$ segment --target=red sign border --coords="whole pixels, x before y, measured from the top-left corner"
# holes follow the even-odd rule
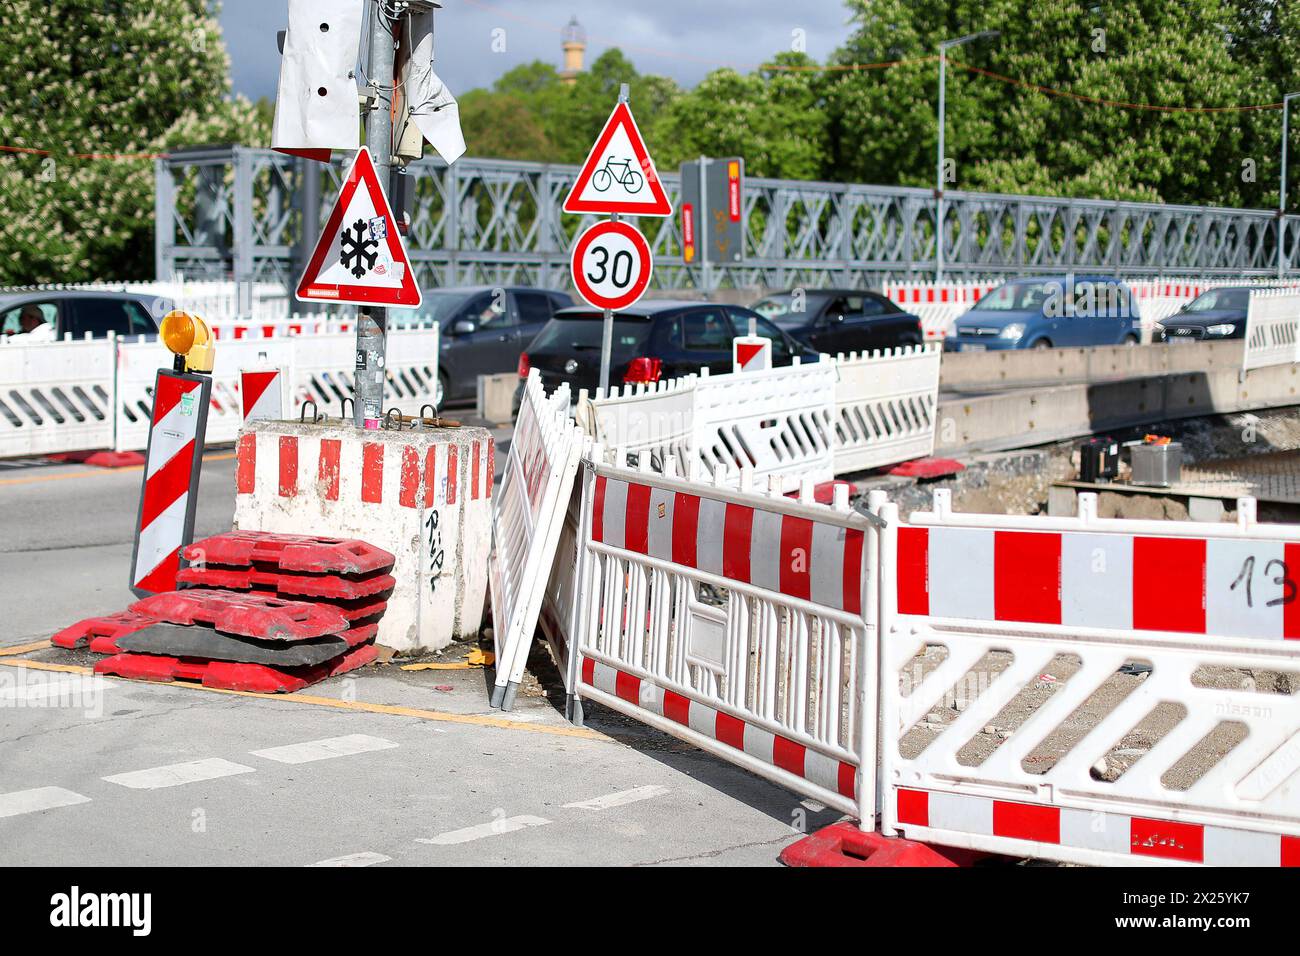
[[[639,230],[627,222],[608,220],[602,220],[587,228],[575,242],[570,258],[571,275],[574,285],[582,299],[595,308],[617,311],[626,308],[639,300],[648,287],[653,271],[653,256],[648,242]],[[643,273],[623,296],[607,299],[597,295],[587,286],[580,265],[582,257],[587,249],[595,239],[608,232],[619,232],[630,238],[636,248],[644,268]]]
[[[673,210],[643,138],[627,103],[620,102],[615,107],[587,157],[562,207],[563,211],[568,213],[621,214],[652,217],[671,217]],[[636,159],[655,200],[653,205],[629,202],[606,202],[578,199],[599,166],[599,160],[618,126],[625,127]]]
[[[352,302],[417,309],[422,303],[422,294],[416,281],[409,257],[386,196],[379,183],[372,157],[367,147],[362,146],[357,152],[311,257],[299,280],[295,293],[295,300],[307,302]],[[378,214],[385,218],[388,249],[393,263],[404,265],[401,287],[394,290],[354,285],[316,282],[346,210],[358,186],[364,183]],[[331,294],[311,294],[311,290],[332,290]]]

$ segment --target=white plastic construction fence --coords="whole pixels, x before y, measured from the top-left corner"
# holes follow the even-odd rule
[[[812,503],[812,484],[805,480],[799,501],[784,496],[777,478],[766,493],[680,479],[671,458],[663,474],[595,461],[583,471],[582,536],[578,558],[576,627],[569,659],[568,685],[575,698],[593,700],[682,739],[768,779],[862,820],[875,819],[875,609],[863,584],[875,580],[872,524],[849,509],[846,488],[830,507]]]
[[[704,474],[735,485],[743,468],[762,479],[780,476],[785,491],[793,491],[805,477],[821,483],[835,476],[928,455],[933,449],[941,354],[934,344],[873,352],[821,356],[819,361],[751,372],[693,376],[649,385],[628,385],[590,399],[580,392],[578,417],[592,437],[608,447],[621,447],[649,457],[652,468],[660,469],[666,456],[699,461]]]
[[[1095,495],[1081,494],[1078,518],[954,514],[946,491],[936,493],[934,510],[904,520],[882,492],[873,492],[864,512],[851,508],[842,489],[831,506],[812,503],[812,479],[802,479],[797,500],[783,494],[779,476],[760,483],[748,468],[732,488],[689,457],[682,476],[671,453],[660,465],[582,440],[567,416],[567,395],[545,396],[534,376],[525,400],[551,423],[511,453],[510,476],[535,528],[573,516],[572,549],[508,532],[522,523],[498,521],[495,560],[530,569],[521,577],[562,611],[550,619],[575,719],[582,719],[582,700],[596,701],[851,816],[885,834],[1002,854],[1095,864],[1300,865],[1300,548],[1300,526],[1256,523],[1253,499],[1240,499],[1234,524],[1098,519]],[[538,617],[500,609],[494,572],[494,617],[515,639],[503,651],[512,668],[526,655]],[[581,455],[580,504],[572,508],[566,463]]]
[[[522,675],[554,561],[579,461],[587,443],[571,417],[567,383],[547,397],[535,370],[526,382],[499,491],[493,498],[492,525],[494,547],[490,558],[489,577],[497,672],[491,703],[509,710]],[[571,613],[571,601],[560,611]]]
[[[1253,499],[1240,500],[1236,524],[1098,519],[1094,495],[1081,495],[1078,518],[1018,517],[952,513],[947,492],[938,492],[932,513],[915,513],[903,524],[893,504],[872,502],[884,525],[880,571],[880,784],[883,833],[950,846],[1092,864],[1300,865],[1300,633],[1300,526],[1255,523]]]
[[[1251,292],[1248,305],[1246,340],[1243,356],[1243,370],[1268,366],[1300,362],[1300,290],[1279,288]]]
[[[170,366],[170,353],[152,337],[119,338],[113,337],[28,345],[0,344],[0,458],[101,449],[136,450],[146,447],[156,369]],[[206,439],[211,444],[234,441],[241,423],[240,369],[280,367],[289,378],[290,415],[306,400],[314,401],[321,413],[341,414],[341,398],[351,397],[355,354],[355,334],[331,331],[313,334],[218,339]],[[388,337],[386,403],[416,415],[423,404],[435,404],[441,399],[437,376],[438,330],[393,330]]]

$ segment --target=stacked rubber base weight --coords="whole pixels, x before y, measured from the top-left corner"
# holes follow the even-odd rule
[[[377,656],[374,640],[395,581],[390,574],[394,556],[358,540],[240,531],[211,537],[186,548],[182,556],[191,564],[177,574],[181,589],[144,598],[118,614],[86,619],[54,635],[53,644],[69,648],[88,644],[90,651],[113,655],[97,663],[95,672],[148,681],[192,680],[210,687],[268,693],[290,692],[372,662]]]

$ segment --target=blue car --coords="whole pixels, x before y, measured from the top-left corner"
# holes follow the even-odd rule
[[[945,351],[974,351],[1110,345],[1138,345],[1142,335],[1136,300],[1126,283],[1112,277],[1071,275],[1017,279],[1007,282],[980,300],[975,306],[957,319],[944,344]]]

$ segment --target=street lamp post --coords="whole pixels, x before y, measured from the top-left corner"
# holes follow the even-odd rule
[[[1285,263],[1284,249],[1287,178],[1287,167],[1289,128],[1288,118],[1289,102],[1293,99],[1300,98],[1300,92],[1285,94],[1283,100],[1281,148],[1281,162],[1277,236],[1277,279],[1284,279]]]
[[[938,120],[938,137],[936,173],[936,283],[942,282],[944,265],[943,250],[944,184],[945,110],[946,80],[946,50],[980,39],[996,37],[1001,33],[997,30],[988,30],[958,38],[939,42],[940,71],[939,76]]]

